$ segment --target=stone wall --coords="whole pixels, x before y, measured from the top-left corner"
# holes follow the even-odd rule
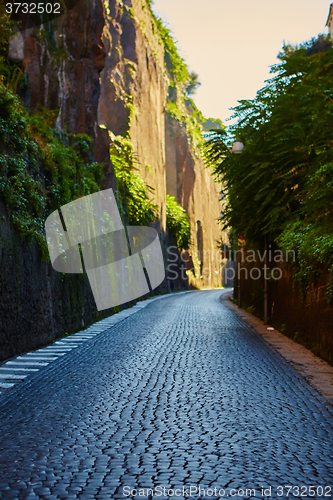
[[[40,250],[35,242],[30,245],[20,239],[10,226],[5,208],[0,204],[0,303],[0,361],[7,358],[49,343],[54,339],[67,333],[71,333],[88,325],[103,316],[97,313],[94,301],[86,275],[67,275],[56,272],[48,262],[42,262]]]
[[[327,270],[318,279],[310,284],[305,291],[293,277],[294,271],[291,265],[287,263],[284,252],[284,263],[274,261],[276,247],[273,246],[271,259],[267,257],[267,277],[273,269],[273,277],[267,280],[267,301],[268,323],[284,334],[301,344],[318,356],[333,365],[333,303],[327,301],[329,274]],[[234,298],[238,300],[238,295],[240,291],[241,307],[264,320],[264,276],[263,261],[256,256],[256,260],[252,261],[252,254],[248,259],[245,252],[242,260],[238,257],[235,266],[235,277]],[[261,250],[261,256],[265,255]]]
[[[188,264],[188,270],[193,269],[188,274],[190,284],[198,288],[208,288],[221,286],[221,253],[217,246],[221,233],[217,221],[221,208],[218,201],[219,193],[219,187],[214,181],[208,169],[204,166],[202,158],[196,155],[186,133],[186,128],[167,114],[165,119],[166,135],[166,172],[167,192],[177,200],[185,209],[190,217],[192,240],[192,247],[189,256],[184,257]]]
[[[12,40],[9,51],[10,57],[22,60],[28,86],[19,94],[27,108],[34,112],[41,106],[55,112],[55,126],[69,133],[86,133],[94,139],[94,160],[105,163],[104,171],[105,175],[104,187],[116,187],[109,155],[109,134],[122,135],[128,131],[138,159],[137,170],[154,189],[154,201],[159,207],[160,217],[156,227],[160,232],[166,260],[169,256],[168,248],[173,242],[166,234],[166,193],[173,195],[186,210],[190,218],[193,244],[190,251],[181,255],[173,248],[172,253],[177,255],[177,275],[168,271],[168,278],[161,286],[160,291],[174,290],[191,286],[198,288],[221,286],[220,255],[216,245],[222,233],[216,221],[219,214],[218,189],[200,157],[194,153],[191,141],[183,125],[166,113],[169,79],[164,63],[164,47],[154,26],[150,10],[143,0],[109,1],[104,3],[100,0],[81,0],[70,12],[54,21],[52,25],[26,30]],[[97,319],[98,315],[87,280],[81,276],[62,275],[54,271],[48,263],[42,261],[37,245],[21,241],[8,222],[8,215],[2,205],[2,218],[0,222],[0,277],[1,281],[0,302],[0,359],[34,348],[66,333],[74,331]],[[179,276],[181,266],[188,274]]]

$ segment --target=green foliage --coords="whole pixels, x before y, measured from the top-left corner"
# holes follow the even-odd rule
[[[206,148],[206,159],[208,164],[212,164],[215,174],[219,180],[225,183],[228,196],[223,222],[224,227],[233,227],[238,236],[245,236],[247,242],[261,242],[265,233],[285,250],[296,250],[297,260],[295,267],[295,276],[305,289],[326,268],[333,270],[333,129],[332,125],[333,113],[333,51],[331,42],[322,38],[299,47],[285,46],[279,56],[281,62],[271,68],[275,76],[267,82],[265,87],[257,92],[256,99],[243,101],[233,110],[239,124],[231,128],[231,134],[240,138],[245,145],[240,155],[230,154],[233,138],[224,131],[217,131],[212,134]]]
[[[122,218],[125,224],[134,225],[148,225],[157,220],[159,215],[157,205],[153,204],[153,200],[151,199],[154,189],[146,183],[144,179],[139,175],[135,173],[136,169],[135,165],[139,162],[133,151],[133,147],[128,137],[116,136],[110,132],[109,133],[111,139],[110,156],[111,162],[115,172],[117,184],[116,195],[117,202]],[[188,249],[190,244],[190,226],[189,219],[184,209],[176,202],[174,197],[167,195],[166,199],[167,221],[167,228],[176,240],[179,249]]]
[[[186,94],[189,96],[194,95],[199,86],[201,86],[201,84],[199,80],[199,75],[193,71],[189,74],[189,77],[186,86]]]
[[[0,7],[0,60],[4,60],[7,50],[10,38],[14,35],[15,31],[14,30],[14,22],[10,20],[10,16],[6,14],[4,8],[3,3]]]
[[[205,131],[209,131],[216,130],[225,129],[225,127],[220,119],[210,118],[203,120],[203,127]]]
[[[177,243],[177,247],[181,250],[188,250],[191,243],[191,231],[189,219],[184,208],[179,205],[176,201],[174,197],[167,195],[166,198],[166,212],[167,228],[174,237]]]
[[[182,57],[179,55],[177,47],[171,33],[171,30],[166,27],[161,19],[155,16],[154,15],[158,29],[159,33],[164,44],[165,50],[165,62],[169,72],[173,74],[176,82],[184,84],[188,82],[190,77],[187,65]],[[171,86],[175,86],[175,82],[171,79]]]
[[[110,132],[109,133],[112,142],[110,148],[110,157],[115,173],[117,184],[116,197],[122,218],[126,224],[135,225],[148,225],[158,219],[158,207],[153,202],[151,195],[155,189],[149,186],[141,176],[135,173],[137,160],[133,151],[133,147],[128,138],[120,136],[116,136]]]
[[[297,340],[300,335],[301,334],[297,331],[296,331],[293,336],[293,339],[296,343],[297,341]]]
[[[194,102],[191,98],[186,98],[185,102],[187,113],[185,116],[185,120],[187,131],[191,137],[193,146],[196,153],[201,153],[201,148],[203,144],[204,140],[202,132],[203,132],[203,123],[206,121],[202,113],[196,106]]]
[[[249,313],[253,315],[255,315],[256,311],[254,306],[252,305],[248,307],[245,310]]]
[[[166,102],[166,112],[173,118],[179,121],[185,121],[185,118],[186,116],[180,107],[174,102],[170,100]]]
[[[307,220],[300,220],[287,225],[284,231],[277,239],[277,241],[283,250],[287,250],[292,249],[296,251],[297,259],[294,265],[294,275],[297,280],[302,286],[303,293],[305,293],[310,282],[314,282],[321,274],[324,269],[330,270],[330,278],[327,293],[328,301],[332,300],[333,290],[331,285],[333,272],[333,234],[332,227],[326,225],[312,223]]]
[[[202,124],[205,120],[205,119],[194,103],[192,99],[187,98],[182,105],[177,104],[171,100],[168,101],[166,105],[166,110],[169,115],[184,125],[189,136],[192,140],[192,144],[195,152],[200,154],[200,149],[203,143]]]
[[[170,116],[185,125],[188,136],[192,139],[193,146],[196,153],[199,153],[201,145],[203,141],[202,130],[202,124],[205,120],[202,114],[195,105],[190,96],[194,94],[197,88],[201,85],[199,81],[199,77],[194,71],[190,72],[187,65],[184,60],[179,54],[176,44],[172,36],[172,32],[164,25],[163,21],[152,13],[156,23],[157,29],[164,44],[165,54],[165,63],[169,72],[170,80],[169,94],[166,109]]]
[[[47,255],[44,231],[44,223],[47,216],[54,210],[76,198],[99,190],[102,179],[102,165],[90,162],[88,157],[92,140],[87,135],[67,135],[53,129],[49,124],[50,117],[39,113],[31,116],[27,112],[20,101],[4,84],[0,82],[0,198],[8,210],[14,227],[29,241],[33,238],[37,240],[43,252],[43,257]]]
[[[25,77],[23,71],[23,62],[10,60],[6,57],[10,38],[16,35],[16,31],[14,29],[14,23],[10,21],[10,17],[3,12],[3,6],[0,5],[0,80],[14,93],[16,93],[17,88],[23,88],[25,84]]]

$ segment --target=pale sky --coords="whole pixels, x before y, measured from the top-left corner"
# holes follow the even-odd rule
[[[323,0],[194,0],[154,0],[153,9],[168,25],[173,32],[182,56],[186,61],[190,69],[196,71],[202,84],[194,97],[195,103],[205,116],[219,118],[227,125],[231,123],[225,121],[231,114],[228,108],[235,106],[239,99],[254,98],[257,90],[264,86],[264,80],[270,77],[269,66],[277,62],[276,56],[281,49],[284,41],[294,44],[303,42],[321,33],[327,33],[325,26],[331,1]]]

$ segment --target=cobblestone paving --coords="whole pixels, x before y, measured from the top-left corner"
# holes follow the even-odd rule
[[[255,489],[255,497],[263,498],[261,488],[273,487],[270,498],[287,498],[287,490],[277,490],[278,486],[333,486],[333,412],[310,386],[275,351],[219,301],[221,290],[190,293],[158,300],[99,335],[60,357],[8,391],[0,400],[0,499],[124,499],[135,487],[137,498],[152,498],[147,488],[156,488],[154,498],[195,498],[249,498],[254,496],[247,488]],[[328,488],[321,493],[320,487],[311,498],[327,498]],[[288,498],[304,498],[294,488]],[[245,491],[236,494],[239,487]]]

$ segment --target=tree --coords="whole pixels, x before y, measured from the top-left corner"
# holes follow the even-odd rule
[[[276,73],[257,94],[254,100],[242,100],[234,110],[234,115],[238,120],[237,126],[231,127],[231,135],[223,131],[213,133],[205,148],[207,163],[215,164],[214,172],[219,181],[223,181],[227,188],[228,200],[223,221],[225,227],[230,226],[240,235],[245,236],[247,241],[259,242],[266,233],[283,248],[297,250],[297,276],[301,279],[311,280],[326,264],[333,272],[333,164],[333,90],[333,51],[331,43],[320,38],[298,47],[285,46],[279,55],[280,63],[272,67],[271,73]],[[245,145],[241,155],[233,155],[230,151],[232,143],[231,136],[238,135]]]
[[[190,72],[186,88],[186,94],[189,96],[194,95],[201,84],[199,80],[199,75],[193,71],[191,72]]]

